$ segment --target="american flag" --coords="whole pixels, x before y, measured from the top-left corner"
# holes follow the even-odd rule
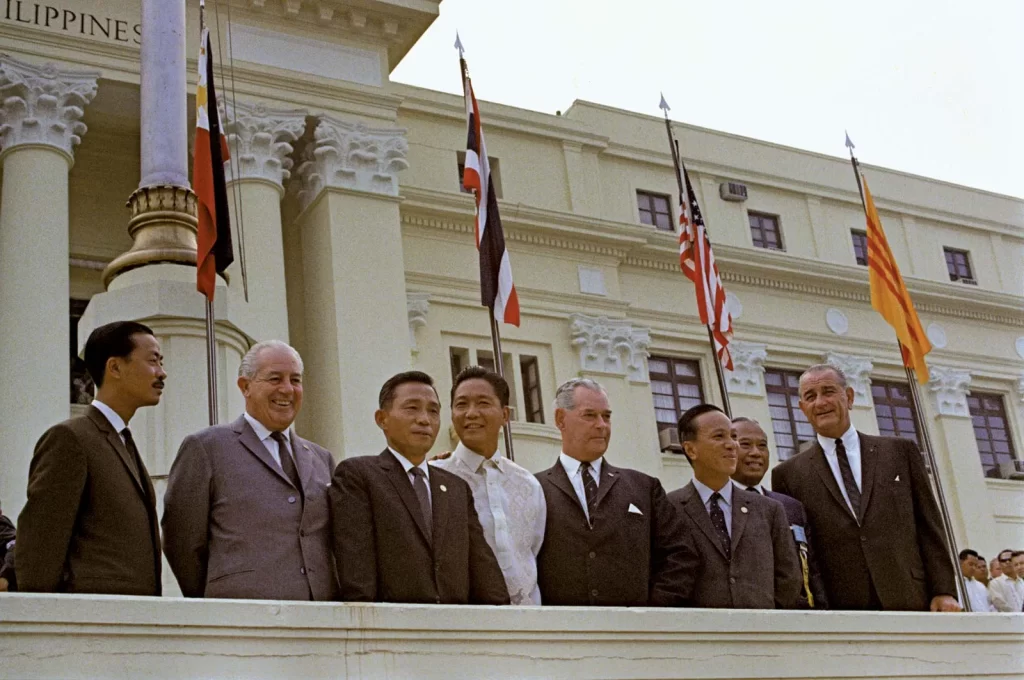
[[[490,308],[496,320],[516,326],[520,326],[520,312],[518,298],[513,281],[509,255],[506,249],[494,185],[491,180],[490,168],[480,120],[479,110],[465,61],[460,59],[464,81],[464,91],[467,114],[468,137],[462,186],[475,193],[476,207],[475,234],[479,254],[482,304]]]
[[[715,350],[723,367],[733,371],[733,362],[728,348],[733,332],[731,315],[726,307],[726,295],[698,203],[685,167],[682,167],[685,191],[681,198],[680,223],[680,264],[684,273],[695,285],[697,306],[702,323],[709,326],[714,340]]]

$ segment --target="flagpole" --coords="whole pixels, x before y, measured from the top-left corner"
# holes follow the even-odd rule
[[[897,337],[897,344],[901,361],[904,365],[916,425],[921,435],[924,452],[930,469],[948,548],[950,552],[947,556],[951,559],[957,578],[957,584],[960,591],[959,598],[962,608],[968,612],[972,611],[967,589],[965,577],[959,567],[954,533],[950,516],[928,427],[925,420],[915,372],[906,364],[902,342]],[[854,153],[854,145],[847,134],[846,143],[850,153],[851,162],[855,176],[865,217],[868,218],[868,213],[862,180],[858,161]]]
[[[686,190],[682,174],[682,162],[677,143],[672,132],[671,123],[666,104],[665,113],[665,123],[671,151],[675,173],[682,203],[684,199],[689,205],[690,198]],[[709,342],[711,347],[724,410],[727,415],[732,418],[731,406],[728,394],[726,378],[716,347],[712,328],[709,322],[706,326]],[[707,226],[705,222],[705,231],[707,231]]]
[[[204,296],[205,302],[206,341],[207,359],[208,417],[210,427],[216,425],[218,421],[217,370],[216,366],[215,323],[213,301],[208,297]],[[199,12],[200,26],[200,36],[205,28],[205,0],[200,0]]]

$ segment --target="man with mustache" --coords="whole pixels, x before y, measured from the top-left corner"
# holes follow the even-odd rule
[[[730,480],[737,467],[737,444],[730,419],[716,405],[700,404],[684,412],[678,422],[679,439],[694,471],[694,478],[690,483],[668,495],[668,500],[676,506],[687,525],[700,555],[693,604],[699,607],[749,609],[794,608],[798,605],[802,580],[784,509],[781,504],[758,493],[738,488]]]
[[[245,412],[232,423],[209,427],[185,438],[171,467],[164,502],[164,551],[185,597],[292,600],[331,600],[337,593],[337,575],[330,549],[330,521],[327,493],[333,461],[329,451],[299,436],[290,428],[302,406],[304,367],[298,352],[282,341],[273,340],[256,343],[241,360],[237,384],[245,399]]]
[[[127,424],[139,408],[158,404],[166,379],[160,345],[151,329],[137,322],[123,321],[100,326],[91,333],[85,345],[84,361],[96,387],[96,396],[86,413],[49,428],[37,443],[29,471],[27,501],[19,517],[15,561],[20,592],[52,592],[157,596],[161,593],[160,537],[153,486]]]
[[[799,377],[800,407],[817,434],[816,440],[773,470],[772,487],[776,491],[793,497],[803,503],[817,542],[829,604],[833,609],[952,612],[959,611],[952,560],[943,534],[941,518],[918,447],[908,440],[867,435],[855,430],[849,417],[855,393],[840,370],[824,363],[810,367]]]
[[[803,580],[801,598],[801,608],[827,609],[828,605],[820,570],[813,548],[810,530],[803,505],[795,499],[765,488],[762,482],[769,464],[768,436],[756,421],[743,416],[732,419],[732,431],[737,444],[737,467],[731,478],[739,488],[756,493],[777,501],[783,506],[798,553]]]

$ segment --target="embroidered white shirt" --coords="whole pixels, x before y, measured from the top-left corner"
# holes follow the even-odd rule
[[[575,491],[583,510],[589,522],[589,514],[582,475],[580,470],[581,466],[581,461],[575,459],[563,453],[560,453],[559,460],[569,479]],[[590,463],[591,469],[591,475],[594,480],[598,488],[600,484],[601,467],[603,462],[603,456]]]
[[[859,436],[851,423],[850,428],[841,436],[853,476],[859,490],[863,491],[860,441]],[[835,439],[826,437],[819,434],[817,438],[824,452],[827,461],[844,499],[853,513],[853,508],[842,477],[837,456]]]
[[[1010,579],[1005,573],[991,580],[988,588],[991,601],[996,610],[1001,612],[1020,613],[1024,604],[1024,579]]]
[[[502,570],[513,605],[541,605],[541,595],[537,583],[537,570],[536,559],[543,541],[546,521],[547,506],[541,486],[532,473],[504,457],[500,450],[487,460],[460,443],[449,458],[431,463],[464,479],[472,490],[476,510],[486,539],[493,551]]]
[[[992,605],[988,591],[985,585],[973,578],[968,578],[966,582],[967,591],[972,611],[976,613],[981,612],[992,612],[999,611]]]

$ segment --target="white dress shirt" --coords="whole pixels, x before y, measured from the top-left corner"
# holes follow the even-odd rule
[[[747,491],[750,489],[754,489],[754,491],[764,496],[767,496],[766,490],[763,485],[764,484],[759,483],[755,485],[749,486],[736,481],[737,480],[732,480],[735,487],[741,489],[739,490]]]
[[[468,483],[473,493],[474,503],[485,537],[495,555],[503,573],[512,605],[541,605],[541,595],[537,582],[537,570],[536,559],[544,538],[547,508],[542,488],[532,473],[496,452],[489,460],[465,447],[461,442],[449,458],[430,463],[457,475]]]
[[[118,434],[122,442],[125,443],[125,438],[122,432],[127,426],[121,417],[109,406],[95,398],[91,404],[98,409],[103,414],[114,429]]]
[[[971,610],[976,613],[983,612],[993,612],[998,611],[991,603],[988,591],[985,585],[973,578],[965,579],[968,597],[971,605]]]
[[[583,480],[581,472],[581,461],[575,459],[563,453],[560,453],[559,460],[569,479],[580,502],[587,519],[590,520]],[[600,475],[603,457],[590,463],[591,469],[591,475],[594,480],[597,487],[600,485]]]
[[[852,423],[849,428],[841,437],[855,482],[859,490],[863,490],[860,442],[859,437]],[[826,437],[818,434],[817,439],[823,450],[829,466],[838,485],[839,489],[852,513],[853,508],[842,477],[837,456],[835,439]]]
[[[273,432],[266,427],[260,422],[246,412],[242,415],[253,429],[257,437],[261,442],[279,467],[281,467],[281,461],[278,442],[271,436]],[[290,428],[285,433],[286,449],[290,448]],[[286,450],[286,454],[291,454],[290,450]]]
[[[415,467],[420,469],[424,472],[425,478],[425,482],[428,498],[432,504],[432,494],[430,486],[430,479],[429,466],[425,458],[420,465],[415,465],[401,454],[389,446],[388,449],[403,467],[411,484],[415,484],[415,477],[411,474],[411,470]]]
[[[1024,604],[1024,579],[1010,579],[1005,573],[991,580],[988,589],[992,605],[1000,612],[1020,613]]]
[[[726,483],[718,492],[721,497],[718,503],[723,512],[728,533],[731,538],[732,510],[732,497],[733,483]],[[698,493],[706,510],[710,514],[710,500],[715,491],[695,478],[691,480]]]

